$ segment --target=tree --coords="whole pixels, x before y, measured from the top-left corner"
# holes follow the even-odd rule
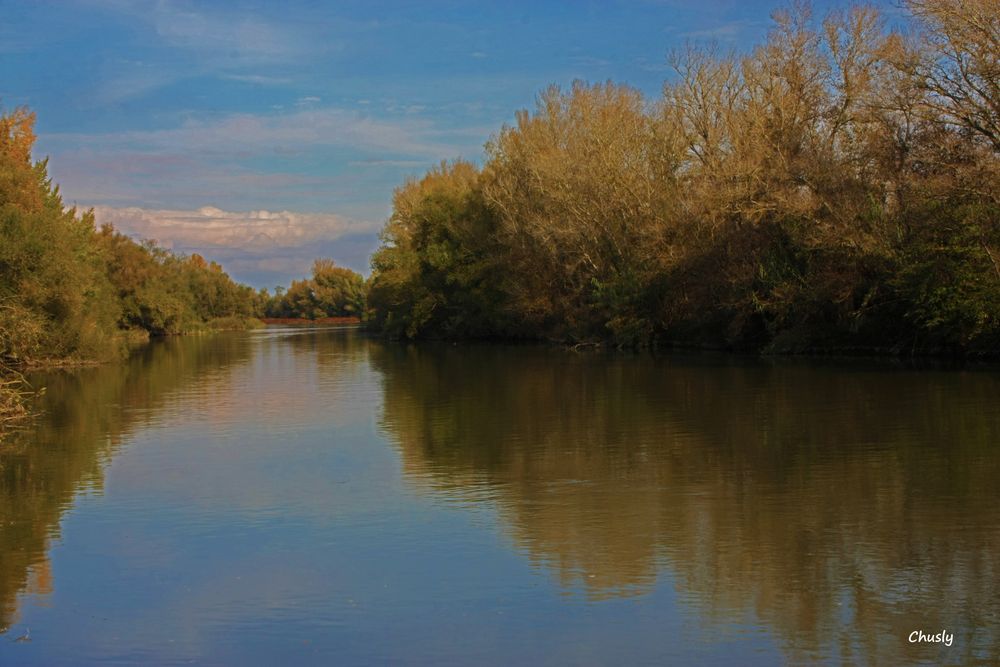
[[[818,23],[804,1],[773,14],[774,28],[756,48],[742,56],[693,45],[670,56],[674,74],[655,105],[627,86],[576,82],[569,91],[552,86],[540,94],[534,111],[522,110],[490,140],[482,173],[471,166],[445,165],[398,189],[372,265],[371,323],[394,336],[514,336],[638,345],[667,341],[756,349],[807,350],[854,347],[995,352],[1000,338],[1000,155],[997,149],[999,0],[910,0],[916,36],[890,31],[875,8],[861,6],[832,12]]]
[[[503,285],[509,276],[505,258],[506,250],[498,241],[496,219],[484,200],[481,173],[467,161],[440,164],[419,180],[409,181],[394,192],[393,213],[381,235],[383,246],[373,255],[369,299],[375,326],[392,336],[418,337],[423,335],[482,336],[505,331],[510,313]]]
[[[556,337],[584,338],[611,330],[626,335],[648,334],[648,323],[641,320],[642,285],[669,250],[670,232],[665,222],[676,201],[674,143],[661,141],[638,90],[610,83],[593,85],[576,82],[568,92],[554,86],[540,94],[534,114],[518,111],[516,126],[503,128],[487,145],[488,162],[484,172],[484,198],[498,218],[498,238],[508,252],[511,303],[528,329]]]
[[[1000,152],[1000,0],[907,0],[906,5],[924,29],[922,36],[923,53],[914,65],[923,87],[929,94],[926,103],[946,121],[968,130],[988,141],[994,151]]]
[[[312,288],[317,308],[327,317],[350,316],[359,316],[363,313],[365,305],[365,283],[363,277],[351,270],[336,266],[331,259],[316,259],[312,269]]]
[[[115,306],[103,269],[103,255],[94,240],[94,222],[92,213],[78,214],[75,209],[65,209],[58,191],[47,176],[46,161],[32,162],[34,114],[20,109],[0,117],[0,304],[0,359],[14,364],[50,358],[101,355],[108,337],[114,332]]]
[[[274,296],[268,300],[266,307],[268,315],[274,317],[315,319],[327,317],[360,317],[364,314],[366,299],[366,286],[364,278],[360,274],[343,267],[338,267],[331,259],[316,259],[313,265],[311,278],[292,282],[288,288],[276,287]]]

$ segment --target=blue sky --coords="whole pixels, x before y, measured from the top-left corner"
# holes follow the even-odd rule
[[[776,2],[751,0],[478,3],[466,2],[190,2],[95,0],[71,3],[0,0],[0,104],[6,109],[28,104],[38,115],[36,157],[50,156],[50,170],[68,203],[95,209],[99,219],[185,252],[198,252],[220,261],[235,278],[260,286],[275,286],[307,273],[312,257],[323,256],[365,273],[382,223],[389,214],[393,188],[441,160],[459,157],[480,161],[484,143],[521,108],[532,107],[537,92],[552,83],[568,85],[575,79],[629,83],[655,99],[669,73],[665,65],[666,52],[691,40],[712,40],[744,50],[766,34]],[[815,2],[817,15],[837,2]]]

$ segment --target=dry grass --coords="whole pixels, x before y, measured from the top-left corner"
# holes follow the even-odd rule
[[[29,386],[21,374],[9,368],[0,366],[0,440],[8,428],[30,416],[27,406],[27,399],[32,393]]]

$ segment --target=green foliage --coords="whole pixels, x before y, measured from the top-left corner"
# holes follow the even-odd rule
[[[196,254],[186,258],[174,255],[149,241],[138,243],[106,226],[96,236],[105,253],[107,272],[120,304],[119,327],[126,329],[142,329],[153,335],[175,334],[213,328],[209,323],[218,318],[251,318],[261,314],[263,306],[262,296],[250,287],[237,284],[214,262],[209,263]]]
[[[311,278],[293,282],[287,290],[280,290],[266,303],[266,312],[269,317],[315,319],[331,317],[360,317],[364,314],[367,290],[364,279],[360,274],[343,267],[337,267],[331,259],[316,259],[313,265]]]
[[[420,180],[408,182],[394,194],[394,213],[382,234],[383,245],[372,259],[373,274],[370,282],[369,303],[374,326],[390,336],[414,338],[425,335],[450,337],[499,335],[505,331],[510,314],[501,283],[506,277],[502,271],[503,248],[498,241],[495,217],[485,201],[480,182],[482,176],[471,163],[459,161],[451,164],[443,163]]]
[[[603,282],[596,278],[593,279],[592,299],[594,311],[605,324],[611,341],[619,346],[632,347],[641,346],[649,340],[653,331],[653,324],[649,316],[648,289],[636,273],[627,270],[611,279]]]
[[[312,293],[317,309],[328,317],[349,316],[360,316],[365,310],[365,283],[363,277],[349,269],[335,266],[331,260],[319,259],[314,262],[312,274]]]
[[[993,205],[934,202],[929,204],[912,228],[910,241],[901,249],[900,269],[893,279],[893,284],[903,302],[908,305],[905,316],[921,339],[914,344],[951,349],[997,349],[1000,344],[1000,266],[995,248],[1000,247],[1000,207]]]
[[[232,328],[236,322],[248,323],[263,310],[264,296],[250,288],[234,283],[216,263],[209,264],[197,255],[187,258],[176,256],[150,242],[138,243],[106,227],[97,232],[92,212],[79,213],[74,209],[65,209],[57,188],[47,176],[46,161],[32,162],[34,115],[20,108],[0,117],[0,426],[9,419],[25,415],[21,398],[24,389],[14,368],[25,365],[99,360],[116,356],[127,338],[125,330],[140,330],[156,335],[179,333],[224,325]]]
[[[57,188],[48,180],[45,162],[31,163],[30,156],[34,116],[21,109],[0,118],[0,305],[0,362],[17,364],[48,358],[86,358],[103,355],[114,328],[116,305],[112,299],[100,249],[93,241],[93,216],[89,213],[78,215],[75,209],[65,210]]]

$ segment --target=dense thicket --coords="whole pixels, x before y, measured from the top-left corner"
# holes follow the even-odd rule
[[[369,285],[370,318],[373,326],[394,336],[415,337],[428,331],[449,336],[484,336],[503,331],[505,320],[501,308],[507,293],[500,285],[504,277],[499,260],[504,250],[497,237],[497,219],[484,200],[481,175],[471,163],[459,161],[432,170],[420,180],[409,183],[394,193],[394,213],[382,233],[383,246],[372,257],[373,277]]]
[[[97,235],[97,240],[104,252],[105,268],[118,302],[118,324],[120,328],[144,330],[154,335],[176,334],[204,329],[243,328],[247,320],[261,315],[268,296],[248,286],[235,283],[216,262],[208,262],[197,253],[187,257],[176,255],[149,241],[137,242],[105,225]]]
[[[197,255],[187,258],[176,256],[150,242],[140,244],[106,227],[96,231],[92,213],[66,209],[57,189],[47,175],[46,162],[32,162],[31,152],[34,142],[34,115],[22,109],[0,116],[0,425],[24,412],[18,397],[17,367],[30,364],[101,359],[116,353],[127,330],[165,334],[209,328],[240,326],[261,311],[264,297],[248,287],[235,284],[215,263],[208,264]]]
[[[626,85],[577,83],[567,92],[553,86],[540,95],[535,112],[522,111],[490,141],[482,171],[465,162],[444,165],[398,189],[380,250],[374,255],[369,304],[373,324],[392,335],[409,337],[502,335],[639,345],[662,341],[773,350],[875,348],[897,351],[997,352],[1000,340],[1000,0],[909,0],[911,31],[889,32],[875,9],[857,6],[815,22],[804,4],[774,14],[774,27],[764,43],[743,56],[693,46],[670,56],[675,73],[654,103]]]
[[[265,309],[267,317],[314,319],[332,317],[361,317],[365,311],[366,289],[365,279],[359,274],[346,268],[336,266],[331,259],[318,259],[313,262],[312,277],[293,282],[287,290],[277,289],[276,294],[267,301]]]

